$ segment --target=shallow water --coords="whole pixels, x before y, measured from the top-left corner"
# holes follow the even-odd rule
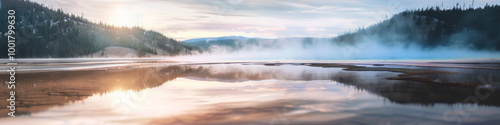
[[[142,124],[493,124],[500,123],[500,101],[499,91],[494,92],[487,98],[470,101],[470,97],[476,97],[475,88],[437,86],[419,82],[396,80],[389,80],[385,78],[397,76],[399,73],[384,71],[345,71],[340,68],[325,68],[300,65],[290,65],[270,66],[248,63],[238,64],[171,65],[140,68],[130,68],[84,71],[62,71],[46,73],[36,73],[20,74],[18,87],[20,103],[18,105],[18,112],[25,115],[14,118],[1,118],[0,123],[5,124]],[[447,80],[459,77],[475,77],[474,73],[486,71],[494,76],[499,75],[497,70],[439,68],[438,70],[452,71],[457,70],[463,73],[455,74],[433,75],[418,77],[435,77]],[[2,97],[7,97],[3,91]],[[0,109],[3,114],[6,109]],[[400,68],[406,66],[396,66]],[[5,84],[0,87],[5,88]]]

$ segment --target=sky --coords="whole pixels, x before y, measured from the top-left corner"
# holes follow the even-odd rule
[[[415,9],[433,6],[439,6],[442,8],[451,8],[458,3],[468,6],[472,4],[472,0],[444,0],[440,1],[430,0],[283,0],[279,1],[275,0],[32,0],[54,9],[60,8],[66,12],[84,16],[94,22],[102,22],[119,26],[139,26],[149,30],[154,30],[162,33],[167,36],[180,40],[208,37],[237,36],[268,38],[301,37],[317,37],[330,38],[356,29],[362,27],[366,27],[391,17],[393,15],[408,9]],[[487,3],[492,4],[500,4],[500,0],[474,0],[474,7],[478,7],[483,6]]]

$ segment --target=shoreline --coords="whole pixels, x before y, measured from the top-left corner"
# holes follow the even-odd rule
[[[91,70],[104,70],[109,69],[138,67],[151,66],[159,66],[167,64],[197,64],[195,65],[204,64],[273,64],[271,63],[280,64],[300,64],[304,63],[330,64],[353,65],[362,65],[385,66],[412,66],[421,67],[444,68],[482,69],[500,70],[500,60],[280,60],[246,61],[241,61],[237,60],[231,61],[183,61],[161,58],[59,58],[55,59],[15,59],[19,67],[18,71],[22,73],[48,72],[57,71],[68,71]],[[9,65],[0,64],[0,67],[4,68]],[[7,70],[1,70],[0,74],[5,74]],[[0,62],[7,62],[7,59],[0,59]]]

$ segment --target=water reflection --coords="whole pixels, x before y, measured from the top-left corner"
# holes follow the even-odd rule
[[[443,119],[443,113],[450,109],[449,104],[463,103],[465,98],[474,94],[474,88],[437,86],[416,82],[385,79],[398,75],[398,73],[378,71],[344,71],[340,68],[327,68],[291,65],[275,66],[228,64],[213,64],[209,65],[175,65],[171,66],[94,71],[57,72],[45,73],[20,74],[18,88],[20,101],[17,110],[30,115],[25,117],[17,118],[0,119],[4,123],[19,123],[76,124],[80,123],[97,124],[107,123],[130,124],[308,124],[344,123],[357,124],[370,124],[377,123],[386,124],[419,123],[444,124],[449,123]],[[498,122],[494,116],[500,114],[498,93],[494,93],[487,99],[476,104],[482,105],[468,119],[464,119],[464,123],[493,123]],[[7,97],[7,93],[2,92],[0,96]],[[466,107],[475,106],[466,103]],[[6,113],[5,108],[0,110]]]
[[[173,70],[169,72],[173,72],[177,69],[165,68],[138,68],[134,69],[119,69],[95,71],[69,71],[61,72],[39,73],[25,73],[16,75],[17,80],[16,91],[16,114],[28,114],[32,112],[42,111],[55,106],[61,106],[65,104],[85,99],[96,94],[100,95],[117,90],[132,90],[137,91],[147,88],[156,87],[167,81],[180,77],[175,75],[176,74],[168,75],[162,71]],[[7,88],[5,84],[0,85],[3,90],[0,94],[1,97],[8,97],[8,92],[3,88]],[[8,112],[6,108],[1,108],[0,112],[5,114]],[[1,80],[4,81],[9,77],[6,75],[2,75]],[[2,101],[1,105],[7,105],[8,101]]]

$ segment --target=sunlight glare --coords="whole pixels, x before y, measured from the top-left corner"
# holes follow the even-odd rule
[[[113,25],[118,26],[131,26],[135,25],[134,18],[132,12],[128,9],[123,7],[119,7],[114,11],[110,17],[112,17],[111,22]]]

